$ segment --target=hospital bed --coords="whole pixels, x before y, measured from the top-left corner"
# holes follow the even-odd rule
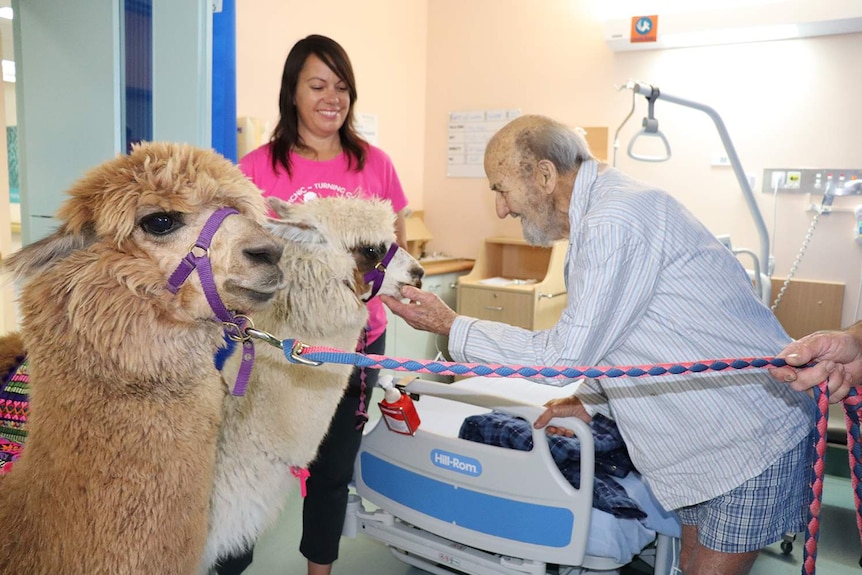
[[[457,439],[460,426],[466,416],[496,410],[534,421],[549,398],[569,396],[577,383],[562,387],[542,385],[520,379],[475,377],[449,384],[414,379],[405,389],[420,398],[415,403],[422,422],[413,436],[391,432],[381,420],[365,434],[357,459],[355,473],[356,495],[351,495],[344,532],[348,537],[360,532],[387,544],[398,559],[436,575],[463,573],[474,575],[569,575],[594,573],[611,574],[638,556],[653,567],[654,574],[672,575],[678,546],[679,525],[675,516],[661,509],[643,482],[632,473],[619,481],[647,515],[647,520],[621,519],[593,508],[593,439],[588,425],[570,417],[553,422],[574,430],[581,442],[581,485],[577,490],[562,476],[553,460],[543,430],[533,430],[534,448],[530,451],[518,451]]]

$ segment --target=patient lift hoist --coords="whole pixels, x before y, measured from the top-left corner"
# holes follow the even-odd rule
[[[636,96],[641,95],[648,100],[648,114],[642,121],[642,129],[630,140],[626,154],[634,160],[649,162],[666,162],[671,156],[670,146],[667,139],[659,129],[657,120],[654,115],[655,102],[660,99],[664,101],[704,112],[714,123],[737,181],[745,200],[758,234],[760,244],[758,253],[745,249],[731,249],[735,255],[743,253],[751,257],[753,261],[752,277],[756,291],[765,305],[771,305],[771,263],[769,255],[769,237],[765,223],[738,155],[723,121],[718,113],[710,106],[661,92],[659,88],[642,82],[631,80],[618,88],[619,90],[628,89],[632,90],[632,108],[615,132],[613,146],[613,160],[615,165],[617,151],[619,147],[619,133],[634,112]],[[660,141],[664,150],[664,155],[649,156],[636,153],[634,148],[636,141],[642,138],[654,138]]]

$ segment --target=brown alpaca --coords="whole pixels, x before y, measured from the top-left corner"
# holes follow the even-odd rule
[[[261,308],[283,284],[283,275],[277,265],[283,246],[260,226],[266,212],[259,191],[227,160],[213,152],[175,144],[147,144],[93,169],[74,185],[59,214],[60,228],[52,235],[15,253],[4,265],[23,283],[20,303],[23,341],[29,355],[32,386],[28,439],[23,455],[0,481],[0,575],[59,575],[194,574],[206,539],[220,411],[226,390],[212,356],[222,338],[222,326],[214,320],[197,272],[173,295],[166,287],[170,275],[195,242],[207,218],[220,207],[234,207],[241,215],[229,215],[215,233],[209,253],[218,294],[228,309],[246,313]]]

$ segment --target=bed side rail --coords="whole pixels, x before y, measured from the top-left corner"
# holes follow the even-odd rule
[[[581,441],[581,485],[577,490],[562,476],[552,458],[544,431],[533,429],[534,449],[528,452],[506,449],[441,435],[420,427],[414,436],[395,434],[379,423],[363,440],[356,469],[357,490],[360,496],[409,523],[445,538],[488,551],[552,563],[579,564],[583,559],[587,543],[593,492],[594,452],[592,432],[585,423],[574,418],[554,419],[552,424],[572,429]],[[486,409],[494,409],[534,421],[543,408],[492,395],[479,394],[440,383],[417,380],[406,387],[408,392],[471,404]],[[417,407],[421,418],[424,403],[419,399]]]

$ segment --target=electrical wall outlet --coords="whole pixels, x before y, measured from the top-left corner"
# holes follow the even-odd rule
[[[787,189],[800,189],[802,174],[800,171],[788,171],[786,176],[785,185],[784,187]]]
[[[770,190],[783,189],[786,179],[786,171],[782,170],[765,170],[764,182],[769,182]]]

